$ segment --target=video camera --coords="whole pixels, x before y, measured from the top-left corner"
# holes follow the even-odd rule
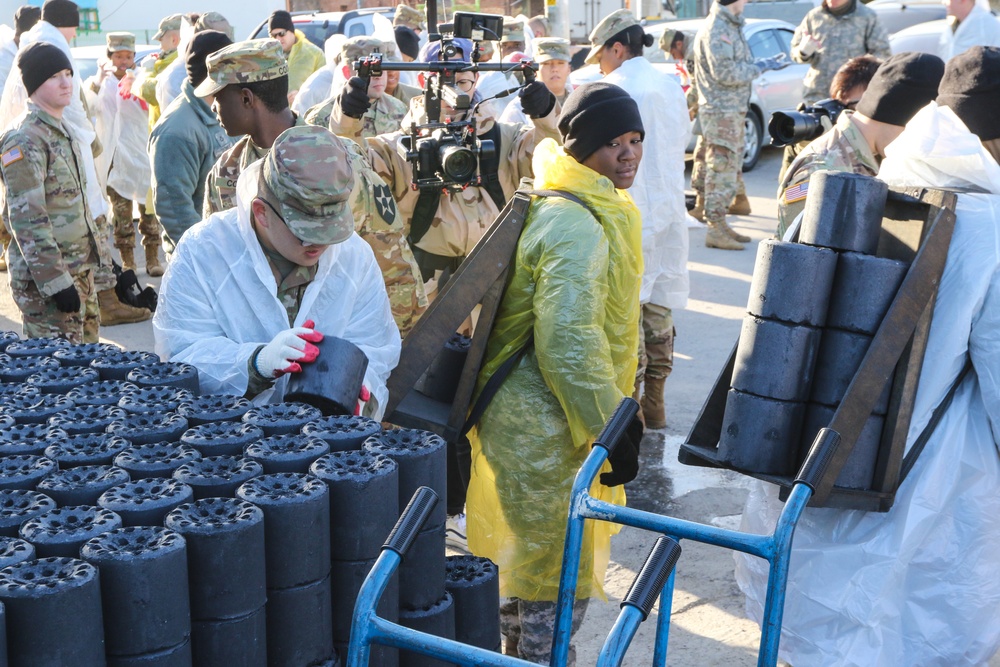
[[[801,104],[796,111],[777,111],[773,113],[768,125],[768,129],[772,139],[771,144],[777,148],[804,141],[811,141],[821,136],[830,127],[836,123],[838,118],[845,106],[833,98],[817,102],[813,105],[808,106]],[[828,120],[829,126],[823,122],[824,118]]]
[[[439,32],[435,32],[428,2],[429,41],[441,41],[440,60],[436,62],[385,63],[377,52],[354,63],[358,76],[366,79],[379,76],[382,71],[414,71],[427,73],[423,93],[426,123],[412,125],[401,140],[399,152],[413,166],[413,189],[445,189],[456,192],[470,186],[481,185],[480,161],[494,158],[497,148],[492,141],[479,139],[476,132],[476,119],[471,96],[456,87],[456,75],[460,72],[498,71],[523,74],[525,85],[534,81],[537,65],[527,59],[517,63],[479,63],[479,42],[486,40],[500,40],[503,30],[503,17],[498,15],[464,12],[455,12],[452,23],[438,26]],[[464,54],[469,60],[461,60],[455,39],[470,39],[474,46],[472,54]],[[463,120],[442,119],[442,102],[453,109]],[[519,86],[504,91],[477,104],[518,92]]]

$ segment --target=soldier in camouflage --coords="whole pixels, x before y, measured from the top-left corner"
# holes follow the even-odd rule
[[[360,141],[365,138],[398,131],[408,110],[405,104],[391,95],[385,93],[388,72],[383,71],[379,77],[370,78],[367,85],[367,94],[369,105],[360,118],[360,125],[354,129],[351,135],[340,135]],[[341,62],[347,79],[351,76],[354,62],[375,52],[386,52],[386,45],[375,37],[359,36],[346,41],[342,50]],[[330,98],[306,112],[306,123],[333,128],[341,123],[341,113],[337,100],[341,90],[337,83],[337,78],[334,85],[335,92]]]
[[[396,6],[393,21],[393,26],[404,26],[418,33],[422,32],[425,28],[424,19],[424,15],[418,10],[401,3]]]
[[[809,64],[810,68],[804,80],[804,100],[808,105],[826,98],[833,78],[839,68],[851,58],[866,54],[870,54],[883,60],[889,58],[891,54],[887,31],[880,24],[876,13],[857,0],[824,0],[822,4],[808,12],[796,29],[791,44],[792,58],[797,62]]]
[[[792,163],[782,179],[778,190],[779,220],[777,235],[782,238],[790,225],[804,208],[811,175],[819,171],[828,170],[875,176],[886,148],[903,130],[910,118],[937,96],[938,85],[944,73],[944,64],[938,56],[907,52],[892,57],[879,67],[857,105],[857,111],[843,111],[834,128],[809,144]]]
[[[73,65],[60,49],[48,43],[36,42],[21,50],[17,59],[20,74],[29,98],[26,111],[0,137],[0,166],[5,204],[4,213],[14,240],[9,247],[10,286],[14,300],[22,314],[24,337],[62,337],[73,343],[98,342],[99,308],[94,282],[95,272],[100,263],[98,248],[98,229],[86,203],[86,177],[82,167],[82,158],[61,119],[73,96]]]

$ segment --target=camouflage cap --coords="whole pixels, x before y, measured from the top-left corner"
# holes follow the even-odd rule
[[[194,29],[196,33],[208,30],[215,30],[224,33],[232,40],[234,39],[234,28],[224,16],[214,10],[201,15],[195,24]]]
[[[562,60],[567,62],[571,60],[570,42],[564,38],[547,37],[537,39],[533,41],[532,45],[536,62],[543,63],[552,60]]]
[[[414,30],[424,30],[424,15],[418,10],[403,4],[396,5],[393,21],[393,26],[402,25]]]
[[[151,38],[154,40],[159,40],[163,38],[166,32],[180,30],[182,19],[182,14],[179,13],[170,15],[160,20],[158,27],[158,32]]]
[[[197,97],[204,97],[214,95],[230,84],[251,83],[275,79],[288,75],[288,64],[282,50],[280,42],[274,39],[261,39],[234,43],[211,54],[206,60],[208,74],[206,79],[197,86],[194,92]]]
[[[341,52],[341,62],[353,68],[353,63],[358,59],[368,56],[377,51],[384,54],[386,52],[385,43],[381,40],[371,36],[360,35],[349,39],[343,44]]]
[[[620,32],[634,25],[640,25],[639,21],[631,11],[626,9],[621,9],[613,12],[604,18],[592,31],[589,38],[592,47],[585,60],[585,64],[594,64],[598,63],[605,43]]]
[[[111,32],[106,35],[107,50],[110,52],[126,51],[135,53],[135,36],[127,32]]]
[[[513,19],[505,19],[503,26],[503,31],[500,42],[502,43],[517,42],[525,42],[525,34],[523,22]]]
[[[330,245],[346,241],[354,233],[354,221],[349,202],[354,181],[353,169],[343,143],[326,128],[306,125],[292,127],[278,136],[262,165],[260,179],[277,201],[272,202],[279,211],[290,231],[302,242],[320,245]]]

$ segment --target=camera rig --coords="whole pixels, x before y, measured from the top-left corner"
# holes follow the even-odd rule
[[[429,19],[430,41],[441,41],[440,60],[433,62],[383,62],[382,55],[375,53],[355,61],[354,66],[358,76],[366,80],[380,76],[383,71],[401,71],[422,72],[426,74],[423,97],[426,120],[423,124],[412,124],[400,141],[399,152],[412,166],[412,188],[416,190],[433,189],[455,191],[483,184],[480,169],[481,160],[494,160],[497,148],[492,140],[478,139],[475,109],[484,102],[516,93],[522,86],[511,88],[473,104],[473,97],[456,86],[456,75],[461,72],[490,72],[521,73],[525,85],[535,80],[536,64],[527,59],[516,63],[479,63],[479,43],[484,40],[499,40],[502,36],[503,16],[464,12],[455,12],[452,24],[438,25],[439,32],[433,32],[434,22]],[[472,53],[459,57],[460,48],[456,43],[456,39],[467,39],[473,42]],[[442,119],[442,104],[451,108],[454,115]],[[428,3],[428,18],[431,18],[431,3]]]

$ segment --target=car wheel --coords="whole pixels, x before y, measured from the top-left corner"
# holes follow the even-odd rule
[[[746,172],[752,170],[759,159],[763,143],[763,135],[762,124],[756,112],[752,109],[747,112],[745,119],[745,137],[743,159],[742,171]]]

